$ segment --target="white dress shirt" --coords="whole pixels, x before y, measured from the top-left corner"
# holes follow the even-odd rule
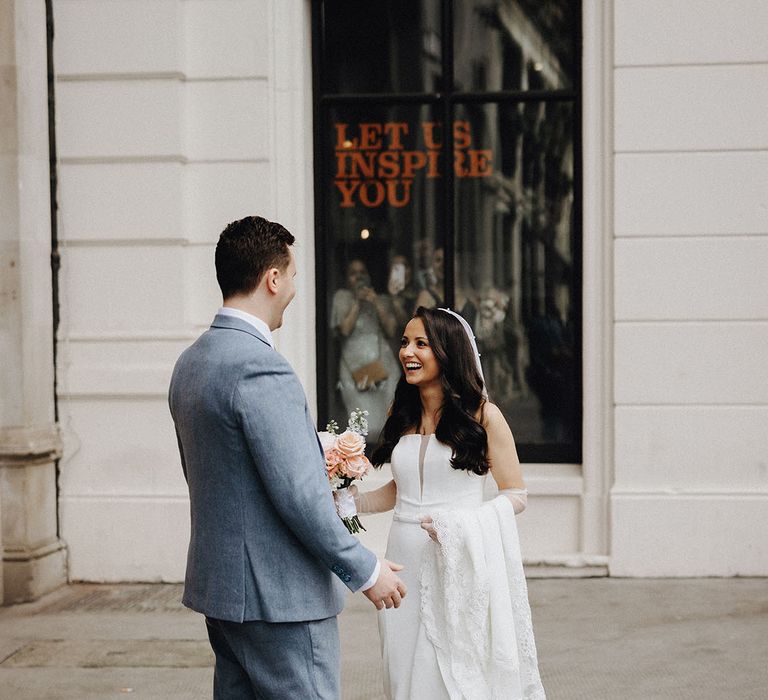
[[[259,318],[242,310],[230,307],[220,307],[217,312],[217,315],[221,315],[238,318],[248,323],[256,329],[265,339],[273,349],[275,348],[274,341],[271,331],[267,323]],[[361,592],[367,590],[373,586],[378,578],[381,567],[381,562],[377,559],[376,565],[371,576],[361,588]]]
[[[274,340],[270,328],[266,322],[259,318],[242,310],[230,307],[222,307],[218,309],[217,314],[227,316],[238,318],[248,323],[256,329],[267,341],[272,348],[275,348]]]

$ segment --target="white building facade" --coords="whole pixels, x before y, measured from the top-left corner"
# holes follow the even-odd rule
[[[312,407],[318,398],[316,259],[313,124],[312,8],[310,0],[52,0],[57,209],[54,229],[60,255],[56,360],[58,422],[54,415],[46,42],[45,10],[23,0],[2,0],[0,14],[2,68],[8,76],[2,101],[3,318],[2,421],[0,428],[0,509],[6,602],[35,597],[59,581],[182,581],[189,525],[188,502],[165,396],[177,355],[207,327],[220,301],[213,268],[214,245],[225,223],[252,213],[280,222],[297,237],[298,292],[276,341],[303,381]],[[768,575],[768,246],[768,42],[768,5],[757,0],[718,2],[687,0],[584,0],[582,5],[581,224],[581,462],[524,464],[531,498],[519,525],[531,575],[697,576]],[[368,517],[370,545],[383,551],[388,515]],[[386,471],[369,478],[371,488],[387,478]]]

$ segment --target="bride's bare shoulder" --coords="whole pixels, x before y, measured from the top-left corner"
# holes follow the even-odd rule
[[[509,432],[509,425],[500,408],[494,403],[486,401],[480,409],[480,416],[478,419],[487,433],[496,433],[502,431]]]
[[[478,414],[477,419],[483,426],[486,430],[491,429],[503,423],[505,424],[506,421],[499,407],[489,401],[485,401],[480,408]]]

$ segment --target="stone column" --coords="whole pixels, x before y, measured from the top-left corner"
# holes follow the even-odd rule
[[[0,546],[2,550],[2,601],[6,604],[32,600],[66,582],[66,548],[58,537],[55,460],[60,456],[60,439],[54,416],[53,317],[50,258],[51,244],[47,86],[47,49],[45,3],[22,0],[0,0],[0,222],[0,412]]]

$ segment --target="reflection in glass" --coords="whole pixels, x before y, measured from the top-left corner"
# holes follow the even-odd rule
[[[327,93],[358,93],[433,92],[441,89],[441,0],[387,0],[383,2],[362,2],[358,0],[326,0],[323,4],[324,52],[323,58],[326,68],[322,74],[322,92]]]
[[[344,425],[348,413],[357,407],[369,411],[369,444],[374,446],[401,373],[398,361],[399,340],[421,294],[432,294],[443,298],[442,231],[443,202],[439,185],[442,154],[439,139],[439,126],[432,107],[413,105],[400,106],[350,105],[328,108],[323,123],[322,181],[325,275],[329,329],[327,363],[329,417]],[[379,380],[368,384],[363,383],[366,365],[370,376]]]
[[[333,294],[330,321],[330,327],[337,335],[340,347],[338,388],[347,414],[358,408],[368,411],[368,419],[371,437],[375,439],[384,424],[388,407],[400,374],[398,363],[389,342],[397,332],[397,321],[392,307],[385,295],[378,293],[375,289],[366,264],[361,258],[353,257],[346,263],[344,284]]]
[[[538,90],[574,87],[577,62],[576,45],[573,39],[577,32],[579,14],[578,3],[573,0],[499,0],[492,2],[485,0],[455,0],[454,19],[455,90],[461,91]]]
[[[580,0],[391,0],[373,3],[356,0],[318,0],[316,35],[320,51],[316,169],[319,299],[327,332],[319,331],[322,421],[330,417],[343,424],[352,408],[369,410],[370,445],[375,444],[400,371],[397,361],[400,334],[417,306],[442,306],[448,297],[476,331],[492,401],[501,407],[515,433],[523,459],[534,461],[579,461],[581,397],[578,223],[574,208],[574,178],[580,156],[574,136],[579,127]],[[404,93],[426,93],[429,104],[388,104]],[[451,111],[454,154],[443,152],[445,114]],[[452,7],[450,44],[442,33],[443,9]],[[452,240],[445,241],[445,206],[453,207]],[[452,61],[453,85],[443,85],[442,60]],[[450,251],[455,284],[448,290],[444,273]],[[446,166],[451,167],[453,188],[447,187]],[[347,98],[346,94],[375,94],[367,98]],[[464,92],[489,92],[492,96],[468,95]]]
[[[445,306],[444,273],[445,258],[444,249],[442,247],[429,251],[429,265],[423,270],[419,281],[420,291],[416,301],[416,307],[421,306],[433,308]]]
[[[576,277],[574,256],[572,104],[559,102],[469,105],[460,108],[456,117],[470,122],[475,148],[492,152],[493,175],[488,178],[456,178],[456,290],[477,307],[475,329],[491,399],[501,407],[521,443],[574,443],[578,438],[578,368],[572,298]]]

